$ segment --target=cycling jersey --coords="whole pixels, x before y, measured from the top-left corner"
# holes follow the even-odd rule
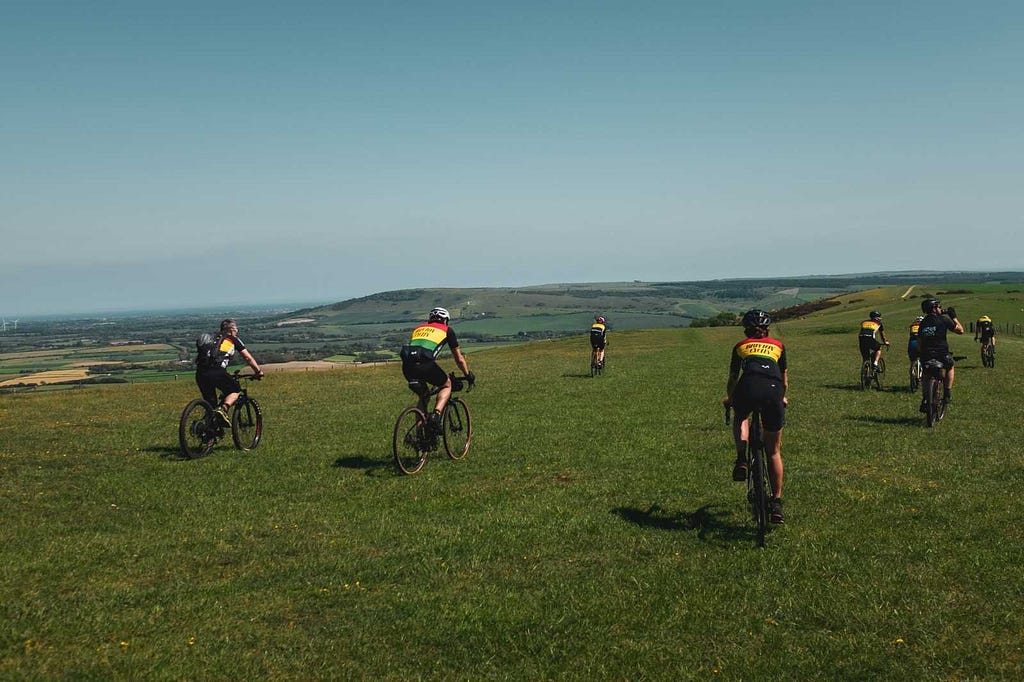
[[[605,324],[599,323],[595,323],[591,326],[590,333],[590,339],[592,348],[599,349],[604,347],[606,340],[607,329]]]
[[[238,337],[230,334],[222,334],[216,349],[209,359],[208,364],[202,365],[197,364],[195,379],[203,399],[215,407],[218,403],[216,392],[220,390],[223,395],[240,392],[241,388],[239,382],[227,372],[227,368],[236,352],[246,351],[246,347]]]
[[[402,350],[403,360],[421,362],[435,360],[445,345],[452,349],[458,348],[459,344],[455,332],[448,326],[440,322],[429,322],[418,326],[412,331],[409,343]]]
[[[739,342],[734,346],[730,365],[730,373],[734,375],[741,371],[745,374],[758,374],[781,380],[787,368],[787,360],[785,348],[781,342],[768,336],[761,338],[747,338]]]
[[[875,339],[884,332],[884,328],[881,322],[875,320],[867,319],[862,322],[860,328],[859,337]]]
[[[992,339],[995,335],[995,331],[993,323],[990,321],[979,321],[977,324],[977,335],[981,337],[984,340]]]
[[[949,316],[928,314],[920,324],[918,334],[920,353],[922,359],[943,359],[950,354],[947,338],[947,331],[956,329],[956,324]]]

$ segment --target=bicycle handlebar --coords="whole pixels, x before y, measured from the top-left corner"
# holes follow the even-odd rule
[[[241,374],[241,370],[236,370],[233,374],[234,379],[256,380],[260,380],[260,377],[255,374]]]

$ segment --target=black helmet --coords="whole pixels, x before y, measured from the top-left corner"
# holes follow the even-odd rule
[[[762,328],[767,329],[771,323],[771,317],[767,312],[757,309],[752,309],[745,313],[742,319],[742,325],[746,328]]]
[[[921,310],[926,314],[931,313],[933,309],[940,306],[940,300],[933,298],[928,298],[921,302]]]
[[[879,311],[875,310],[876,311],[871,311],[869,314],[869,318],[873,320],[878,320],[882,319],[882,315]]]

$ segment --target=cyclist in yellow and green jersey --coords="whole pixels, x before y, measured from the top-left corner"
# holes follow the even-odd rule
[[[861,355],[863,360],[871,359],[873,366],[877,369],[882,345],[889,346],[890,344],[886,336],[882,322],[882,314],[878,311],[871,311],[868,318],[861,323],[858,337]]]
[[[440,388],[436,399],[434,413],[430,417],[432,426],[439,431],[440,415],[449,399],[451,392],[451,381],[444,369],[437,364],[436,359],[446,345],[450,348],[455,362],[472,386],[475,381],[475,375],[470,371],[465,357],[461,351],[457,337],[453,329],[449,326],[450,314],[445,308],[435,307],[429,313],[427,322],[418,326],[412,331],[409,342],[401,348],[402,368],[403,374],[408,382],[421,381]]]
[[[764,430],[763,437],[769,473],[775,497],[771,502],[770,521],[777,524],[785,523],[782,507],[783,465],[781,454],[781,438],[785,420],[786,394],[788,387],[788,365],[785,347],[780,341],[769,336],[770,315],[764,311],[755,309],[747,312],[742,319],[745,337],[733,347],[727,384],[727,394],[722,404],[732,408],[735,413],[733,432],[737,455],[732,476],[734,481],[745,481],[747,474],[746,452],[749,435],[749,415],[753,409],[759,410]]]

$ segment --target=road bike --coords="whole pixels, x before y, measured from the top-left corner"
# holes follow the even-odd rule
[[[983,343],[981,349],[981,358],[983,367],[994,368],[995,364],[995,347],[994,343]]]
[[[922,407],[926,417],[926,426],[930,428],[943,419],[948,409],[949,393],[944,381],[945,370],[941,361],[933,359],[923,363],[922,391]]]
[[[920,385],[922,374],[922,365],[919,357],[915,357],[913,361],[910,363],[909,376],[910,389],[912,393],[916,392]]]
[[[440,416],[439,433],[430,423],[427,416],[433,413],[429,408],[430,398],[440,392],[440,387],[432,389],[423,381],[409,381],[408,385],[419,397],[417,405],[404,409],[396,421],[393,434],[393,451],[396,464],[404,474],[416,474],[425,464],[428,453],[435,451],[443,444],[447,456],[453,460],[461,460],[466,456],[470,448],[472,433],[470,412],[466,402],[454,393],[464,389],[469,390],[475,385],[468,381],[468,377],[459,377],[450,372],[452,394]]]
[[[217,442],[224,438],[226,425],[221,424],[215,413],[215,408],[202,398],[190,401],[182,413],[179,424],[179,442],[183,456],[188,459],[203,457],[210,454]],[[257,401],[248,395],[247,389],[243,384],[238,398],[230,411],[230,429],[235,448],[245,451],[254,450],[259,444],[262,436],[263,424],[262,412]],[[236,380],[257,380],[256,375],[241,375],[237,370],[233,375]]]
[[[885,361],[881,354],[879,354],[877,368],[873,363],[870,356],[862,362],[860,374],[860,389],[866,390],[873,385],[878,390],[882,390],[882,381],[885,370]]]
[[[762,425],[759,411],[755,409],[749,414],[748,442],[745,457],[747,465],[746,498],[756,525],[756,536],[758,547],[765,547],[765,538],[769,525],[771,510],[771,503],[774,497],[762,435]],[[729,425],[731,408],[725,407],[725,422]]]

